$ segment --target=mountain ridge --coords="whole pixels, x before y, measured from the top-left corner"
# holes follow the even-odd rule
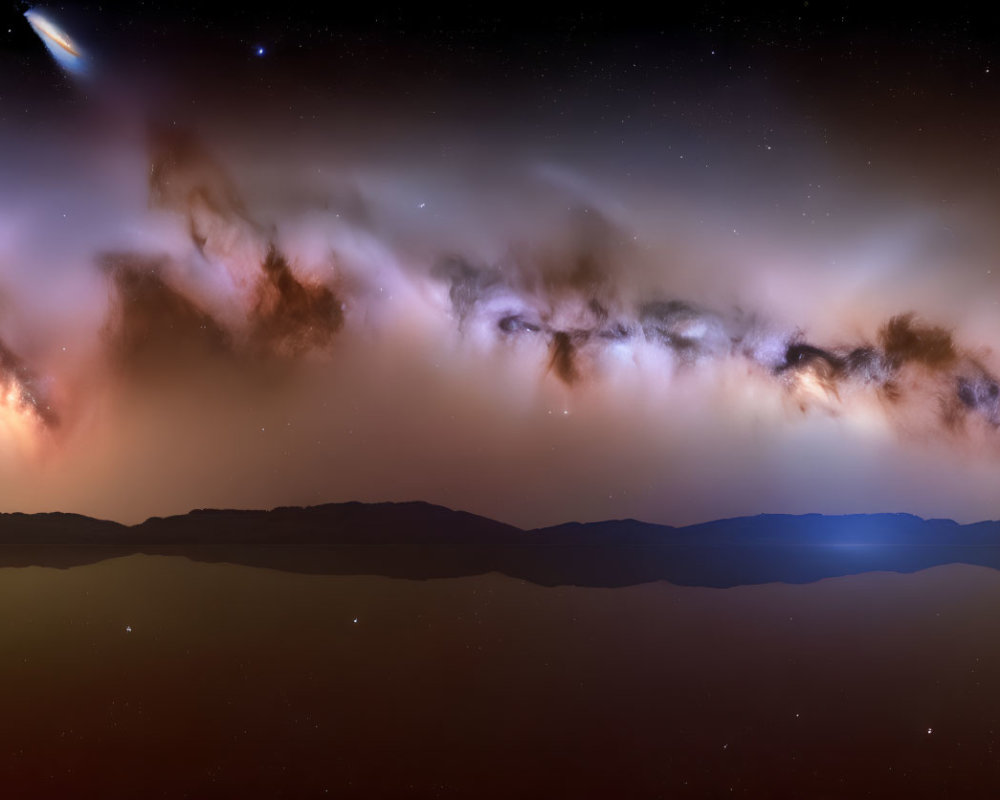
[[[372,503],[350,502],[308,506],[282,506],[268,510],[207,508],[165,517],[151,517],[132,526],[65,512],[0,513],[0,566],[32,565],[70,567],[128,554],[179,555],[206,562],[225,562],[297,572],[325,574],[373,574],[414,579],[468,576],[497,572],[543,585],[624,586],[662,580],[677,584],[719,587],[772,582],[803,583],[840,575],[879,570],[910,572],[946,563],[969,563],[1000,570],[1000,522],[986,521],[962,525],[952,520],[924,519],[910,514],[792,515],[759,514],[674,527],[632,519],[566,523],[527,530],[471,513],[419,501]]]

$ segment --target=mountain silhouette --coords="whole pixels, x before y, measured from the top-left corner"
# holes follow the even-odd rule
[[[455,577],[497,572],[545,586],[567,585],[614,587],[664,580],[677,585],[719,587],[776,582],[805,583],[830,577],[874,571],[912,572],[947,563],[965,563],[1000,569],[1000,521],[960,525],[950,520],[926,520],[907,514],[848,515],[759,515],[677,527],[628,520],[565,524],[528,531],[469,513],[420,502],[367,504],[351,502],[307,507],[283,507],[270,510],[196,510],[184,515],[151,518],[133,527],[68,513],[0,514],[0,566],[42,566],[64,568],[132,554],[177,555],[204,562],[223,562],[303,573],[359,575],[364,574],[413,579]]]

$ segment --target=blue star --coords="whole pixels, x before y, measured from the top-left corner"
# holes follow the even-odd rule
[[[263,57],[266,53],[265,47],[259,44],[255,49],[255,55],[259,57]]]

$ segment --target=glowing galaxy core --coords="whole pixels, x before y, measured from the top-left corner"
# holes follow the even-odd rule
[[[82,52],[72,40],[52,22],[40,13],[34,10],[30,10],[25,13],[27,21],[59,64],[68,71],[75,74],[80,74],[86,71],[86,62]]]

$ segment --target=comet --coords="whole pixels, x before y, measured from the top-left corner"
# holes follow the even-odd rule
[[[57,26],[43,15],[35,10],[29,10],[24,15],[32,28],[61,67],[72,74],[82,74],[86,68],[86,63],[83,52],[73,40]]]

